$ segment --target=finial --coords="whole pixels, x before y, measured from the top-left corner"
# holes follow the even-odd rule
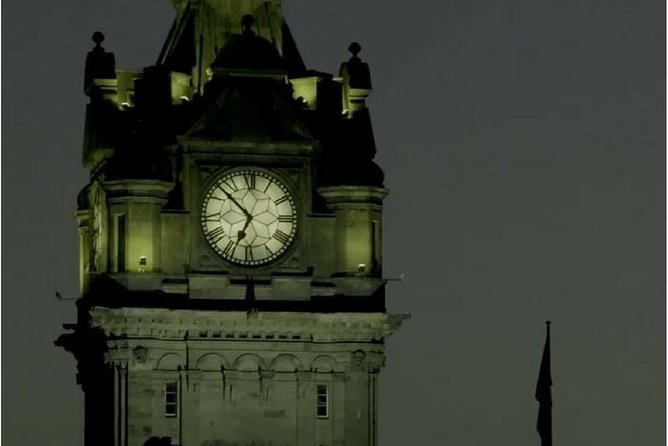
[[[353,42],[349,45],[348,49],[353,55],[354,58],[357,58],[358,53],[361,51],[361,45],[357,42]]]
[[[551,322],[552,321],[548,320],[545,322],[548,327],[551,323]]]
[[[251,29],[255,21],[255,20],[252,15],[248,14],[247,14],[242,17],[241,22],[243,33],[245,34],[254,33]]]
[[[103,33],[99,31],[97,31],[93,33],[92,38],[93,42],[95,43],[97,48],[101,47],[101,43],[105,40],[105,37]]]

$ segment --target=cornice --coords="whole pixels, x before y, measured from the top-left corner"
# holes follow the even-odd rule
[[[121,338],[152,338],[169,340],[194,339],[229,341],[341,342],[381,342],[399,328],[404,319],[408,318],[408,314],[368,313],[334,313],[268,312],[174,310],[148,308],[111,308],[96,307],[91,310],[91,326],[102,329],[107,336]]]

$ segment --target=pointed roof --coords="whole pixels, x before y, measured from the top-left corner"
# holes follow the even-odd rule
[[[157,64],[164,66],[167,70],[190,74],[197,61],[194,50],[195,46],[195,36],[196,32],[195,23],[196,15],[189,2],[182,13],[177,16],[170,30],[167,38],[161,50]]]
[[[242,12],[238,4],[234,5],[234,0],[219,0],[215,2],[186,0],[183,5],[177,8],[177,15],[156,63],[171,70],[193,75],[195,83],[205,82],[207,68],[209,68],[222,47],[241,32],[240,23],[242,16],[250,14],[257,20],[255,28],[256,35],[265,39],[276,49],[285,62],[285,68],[290,74],[303,73],[306,69],[288,26],[283,17],[279,2],[270,4],[263,0],[250,0]]]

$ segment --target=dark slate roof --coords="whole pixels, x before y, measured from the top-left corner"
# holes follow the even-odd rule
[[[291,32],[286,22],[284,21],[282,26],[283,40],[283,47],[282,49],[283,59],[290,74],[296,74],[306,72],[306,67],[300,54]]]
[[[197,106],[200,110],[198,118],[186,133],[188,137],[234,141],[264,142],[273,141],[311,141],[312,139],[304,124],[298,115],[297,104],[293,99],[288,85],[279,79],[251,77],[215,77],[206,85],[204,96]]]
[[[106,180],[113,180],[150,179],[171,182],[172,178],[171,168],[167,154],[164,151],[156,149],[151,150],[138,147],[134,147],[116,151],[115,155],[109,159],[103,169]]]
[[[287,71],[283,60],[275,46],[265,39],[256,35],[252,31],[248,30],[242,34],[235,36],[223,46],[211,66],[212,70],[225,69],[259,70],[264,71]]]
[[[158,58],[157,64],[165,67],[170,70],[185,73],[191,73],[197,62],[197,56],[195,52],[198,28],[196,25],[197,17],[196,11],[189,2],[182,13],[177,16],[170,30],[167,38]],[[284,19],[281,29],[283,38],[281,52],[283,56],[281,68],[286,70],[291,74],[300,74],[306,71],[305,65],[293,37],[288,25]],[[208,65],[201,68],[208,69]]]

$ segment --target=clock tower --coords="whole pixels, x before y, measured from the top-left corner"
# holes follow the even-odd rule
[[[377,376],[385,361],[384,342],[406,316],[386,313],[382,269],[382,204],[389,191],[383,187],[383,171],[374,163],[375,147],[366,99],[371,90],[369,67],[359,57],[361,47],[353,42],[350,57],[335,75],[306,69],[283,17],[280,0],[173,0],[177,16],[155,65],[139,70],[117,69],[113,54],[103,48],[104,36],[98,31],[86,60],[84,90],[88,98],[82,159],[91,179],[78,195],[81,297],[77,300],[78,318],[56,342],[76,356],[77,379],[85,394],[85,445],[136,446],[166,444],[188,446],[372,446],[377,444]]]

